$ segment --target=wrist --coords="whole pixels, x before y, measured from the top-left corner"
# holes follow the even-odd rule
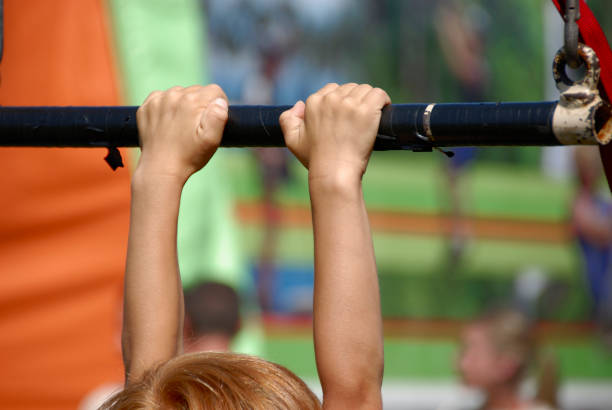
[[[169,158],[162,159],[147,155],[143,153],[140,157],[132,177],[132,182],[145,183],[159,181],[163,181],[179,183],[183,186],[193,172],[190,171],[189,167],[182,165],[177,161],[173,161]]]
[[[339,167],[335,168],[322,170],[311,167],[309,171],[309,178],[308,176],[310,196],[314,198],[318,195],[326,196],[333,195],[335,196],[340,195],[346,197],[353,197],[361,195],[361,190],[362,172],[356,169]]]
[[[140,162],[132,175],[131,181],[132,189],[145,189],[148,187],[173,186],[181,190],[189,177],[187,174],[157,167],[153,167],[145,166]]]

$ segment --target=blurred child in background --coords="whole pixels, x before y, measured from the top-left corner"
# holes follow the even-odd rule
[[[439,45],[443,53],[444,61],[456,81],[458,88],[458,97],[465,102],[478,102],[484,100],[489,77],[485,54],[485,42],[489,17],[486,11],[474,2],[445,1],[440,3],[436,12],[435,27]],[[462,176],[476,158],[477,149],[473,147],[459,147],[453,149],[454,156],[447,161],[445,170],[448,186],[451,217],[451,225],[448,239],[450,267],[454,270],[461,259],[470,236],[470,227],[466,215],[470,199]]]
[[[238,295],[232,287],[218,282],[202,282],[185,290],[184,300],[185,304],[184,347],[184,352],[229,352],[235,337],[240,329],[240,300]],[[123,384],[118,381],[114,383],[108,383],[100,386],[85,396],[79,405],[79,410],[96,410],[110,397],[122,389]]]
[[[234,289],[227,285],[215,282],[204,282],[185,291],[185,352],[209,351],[226,352],[230,351],[232,342],[240,327],[240,303],[238,295]]]
[[[539,370],[537,392],[534,398],[525,398],[520,393],[520,387],[534,361],[535,347],[531,326],[527,319],[522,314],[512,310],[500,310],[476,319],[465,327],[461,339],[461,350],[457,365],[464,383],[470,387],[480,390],[485,396],[485,401],[481,409],[486,410],[509,410],[513,409],[530,410],[547,410],[557,408],[557,378],[555,362],[549,358],[545,358]]]
[[[612,272],[612,201],[606,187],[605,192],[599,189],[603,174],[603,170],[599,153],[596,147],[578,147],[575,151],[575,156],[578,185],[572,212],[573,227],[583,256],[584,269],[589,286],[592,300],[594,317],[599,322],[604,338],[608,345],[612,346],[612,304],[611,300]]]

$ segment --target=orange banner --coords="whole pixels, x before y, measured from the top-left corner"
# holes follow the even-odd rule
[[[113,173],[103,159],[106,154],[104,150],[1,148],[0,156],[0,409],[75,409],[82,397],[102,383],[122,380],[119,340],[121,292],[129,214],[129,172],[123,168]],[[0,105],[114,105],[120,102],[103,0],[4,0],[4,55],[0,68]]]

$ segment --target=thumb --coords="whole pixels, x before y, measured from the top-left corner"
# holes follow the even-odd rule
[[[300,100],[290,109],[282,113],[279,119],[279,121],[287,146],[291,149],[297,142],[301,130],[304,125],[305,104]]]
[[[217,98],[209,104],[200,118],[200,123],[198,129],[198,136],[200,139],[218,146],[221,141],[225,125],[228,118],[228,104],[226,100],[222,98]]]

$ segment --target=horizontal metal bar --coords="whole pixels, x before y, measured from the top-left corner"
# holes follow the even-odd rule
[[[396,150],[405,149],[426,150],[435,147],[474,146],[543,146],[562,145],[553,133],[552,120],[558,102],[531,102],[533,103],[401,104],[384,107],[375,150]],[[77,147],[138,147],[138,134],[135,115],[138,107],[0,107],[0,146]],[[221,145],[225,147],[276,147],[285,146],[278,120],[280,115],[289,106],[230,106],[229,117]]]

